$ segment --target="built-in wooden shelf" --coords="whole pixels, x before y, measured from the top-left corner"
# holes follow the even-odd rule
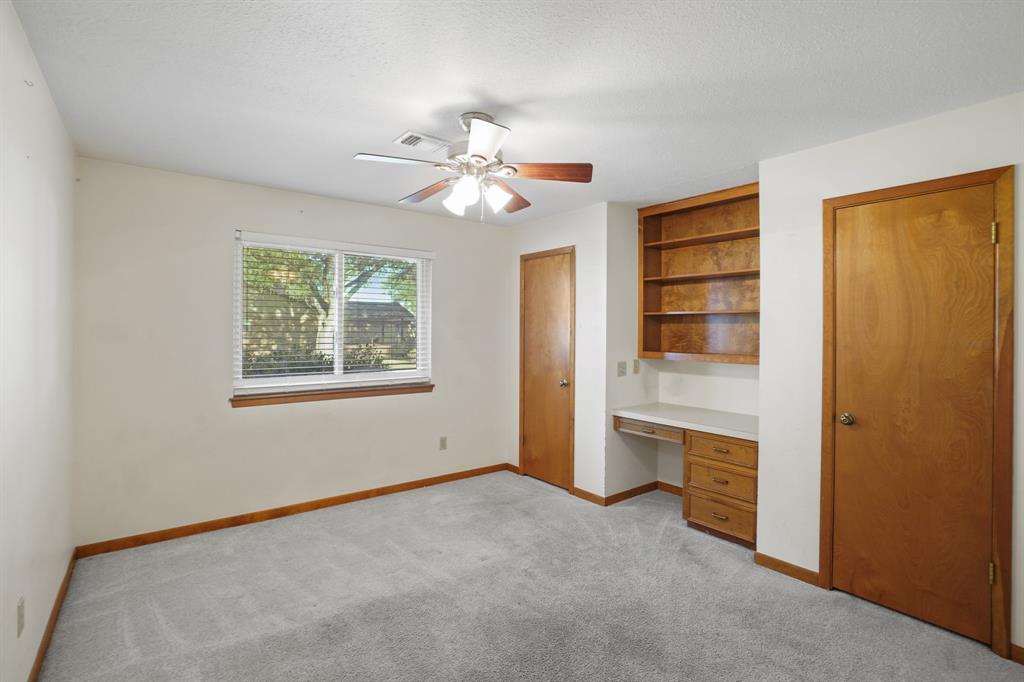
[[[639,357],[726,363],[755,364],[759,363],[760,281],[759,256],[760,231],[758,184],[754,183],[639,209]]]
[[[674,275],[647,277],[643,278],[645,282],[658,282],[667,283],[726,278],[751,276],[755,276],[759,275],[759,269],[740,269],[736,270],[724,270],[712,272],[700,273],[689,273]]]
[[[736,364],[759,364],[759,355],[728,354],[716,353],[684,353],[676,352],[644,351],[640,353],[640,359],[677,360],[682,360],[704,362],[712,362]]]
[[[744,310],[710,310],[668,311],[646,311],[642,314],[646,316],[671,316],[694,315],[734,315],[759,314],[759,309],[746,309]]]
[[[691,245],[695,245],[750,238],[759,236],[759,227],[752,227],[743,229],[715,232],[693,236],[650,242],[643,245],[648,248],[665,249]]]

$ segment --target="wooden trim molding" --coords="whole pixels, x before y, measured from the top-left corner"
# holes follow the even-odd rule
[[[572,495],[593,503],[600,506],[606,506],[605,498],[580,488],[574,486],[570,491]]]
[[[634,488],[619,492],[605,498],[604,506],[609,506],[628,499],[657,490],[657,481],[642,485]]]
[[[371,498],[502,471],[518,472],[518,468],[508,463],[500,463],[493,465],[350,493],[233,516],[83,545],[76,548],[75,557],[82,558],[91,556],[236,526],[254,523]]]
[[[640,495],[659,489],[659,482],[655,481],[605,497],[600,496],[578,487],[573,487],[571,494],[580,498],[601,506],[609,506]]]
[[[1013,456],[1012,451],[1013,428],[1014,224],[1014,166],[1007,166],[982,171],[823,200],[823,253],[824,259],[821,484],[820,537],[818,585],[826,589],[832,589],[833,523],[834,519],[835,359],[835,212],[841,208],[987,184],[994,185],[994,205],[998,234],[995,250],[996,268],[996,308],[993,475],[993,509],[992,560],[997,568],[992,593],[991,649],[1003,658],[1011,655],[1010,627],[1011,621],[1011,569]]]
[[[679,200],[643,207],[637,210],[640,219],[649,215],[682,210],[693,207],[726,202],[758,195],[759,191],[759,182],[754,182],[722,190],[719,190]]]
[[[666,492],[679,496],[683,496],[683,487],[664,482],[659,480],[657,483],[657,489]]]
[[[66,595],[75,564],[77,551],[72,551],[64,577],[60,585],[39,645],[36,656],[28,677],[28,682],[36,682],[40,673],[59,615],[62,605]]]
[[[1024,665],[1024,647],[1012,644],[1010,646],[1010,656],[1011,660],[1020,664]]]
[[[795,565],[790,563],[755,551],[754,558],[754,562],[758,565],[815,586],[818,586],[819,578],[818,573],[809,569]]]
[[[390,386],[384,386],[349,388],[309,391],[300,391],[254,394],[236,395],[229,399],[232,408],[329,400],[353,398],[372,397],[432,392],[435,386],[433,383]]]

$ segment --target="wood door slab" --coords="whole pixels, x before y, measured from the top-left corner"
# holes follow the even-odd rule
[[[569,490],[573,487],[574,363],[574,249],[570,247],[521,257],[520,349],[520,471],[525,474]]]
[[[991,561],[995,296],[995,253],[991,238],[994,195],[990,184],[841,208],[835,214],[835,414],[850,412],[856,421],[850,426],[835,426],[833,583],[836,587],[982,641],[991,639],[991,597],[987,566]]]

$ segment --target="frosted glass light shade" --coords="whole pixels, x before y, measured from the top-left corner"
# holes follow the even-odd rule
[[[492,184],[485,190],[485,198],[494,213],[500,212],[511,199],[512,195],[496,184]]]
[[[456,182],[453,189],[452,196],[457,198],[466,206],[475,204],[480,198],[480,188],[478,178],[469,175],[465,175]]]
[[[466,204],[461,199],[454,188],[449,195],[442,203],[443,206],[452,213],[458,216],[463,216],[465,213]]]

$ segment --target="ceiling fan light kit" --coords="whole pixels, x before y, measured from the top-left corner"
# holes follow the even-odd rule
[[[465,214],[466,204],[460,201],[454,192],[441,202],[443,206],[452,213],[458,216],[462,216]]]
[[[468,139],[448,145],[448,158],[443,162],[360,153],[355,155],[353,159],[403,164],[418,165],[427,164],[456,176],[440,181],[401,199],[399,203],[418,203],[450,187],[451,191],[441,204],[456,216],[463,216],[467,207],[474,205],[483,198],[492,211],[512,213],[530,206],[529,202],[503,180],[516,177],[527,179],[590,183],[593,166],[588,163],[504,163],[499,150],[511,132],[509,128],[495,123],[493,116],[482,112],[468,112],[460,115],[460,125],[469,135]],[[412,133],[406,133],[395,142],[412,137],[430,137]]]

